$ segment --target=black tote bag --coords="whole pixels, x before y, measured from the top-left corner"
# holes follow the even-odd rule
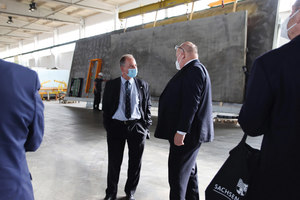
[[[206,200],[246,200],[249,189],[251,189],[251,183],[252,179],[255,175],[256,170],[259,164],[260,151],[249,146],[246,142],[247,135],[245,133],[243,137],[239,144],[229,152],[229,156],[208,186],[205,191]]]

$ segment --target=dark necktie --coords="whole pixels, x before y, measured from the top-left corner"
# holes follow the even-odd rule
[[[131,85],[128,80],[127,80],[125,84],[125,117],[128,119],[130,119],[131,115],[131,100],[130,96],[131,92]]]

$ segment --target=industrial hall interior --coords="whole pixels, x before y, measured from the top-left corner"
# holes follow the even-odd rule
[[[251,194],[255,179],[238,178],[231,189],[215,180],[237,147],[243,143],[247,134],[246,146],[253,152],[265,154],[263,141],[270,142],[264,132],[256,134],[258,128],[254,125],[258,120],[269,119],[266,113],[253,111],[266,108],[270,110],[280,103],[290,104],[282,100],[270,105],[275,95],[271,95],[263,106],[264,95],[268,95],[267,86],[275,90],[282,87],[273,86],[272,78],[259,77],[259,66],[264,66],[262,74],[267,74],[269,69],[265,65],[269,58],[263,55],[299,41],[293,34],[300,29],[300,6],[296,8],[297,0],[0,0],[0,200],[113,200],[117,199],[132,200],[204,200],[243,199]],[[256,98],[250,98],[256,91],[253,85],[262,83]],[[271,112],[279,115],[285,113],[279,109]],[[239,170],[232,168],[229,175]],[[220,197],[209,197],[210,193]],[[281,84],[285,78],[278,78]],[[278,61],[281,55],[277,50]],[[300,199],[291,196],[290,200]]]

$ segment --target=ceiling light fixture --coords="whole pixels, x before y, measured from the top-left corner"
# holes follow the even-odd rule
[[[8,19],[7,24],[9,24],[13,23],[12,17],[10,16],[8,16]]]
[[[29,11],[30,12],[35,12],[33,11],[37,10],[36,4],[33,0],[30,5],[29,3],[29,8],[30,6]]]

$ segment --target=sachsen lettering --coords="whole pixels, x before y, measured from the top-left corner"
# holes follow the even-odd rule
[[[233,193],[224,187],[221,186],[217,184],[215,184],[214,191],[215,191],[227,197],[232,200],[239,200],[239,197],[238,197]]]

